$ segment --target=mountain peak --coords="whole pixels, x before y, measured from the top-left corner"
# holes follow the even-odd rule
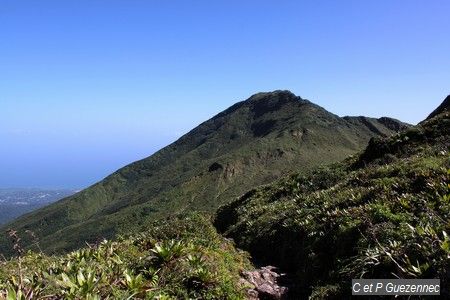
[[[253,102],[266,101],[270,99],[276,98],[301,99],[301,98],[295,95],[295,94],[288,90],[274,90],[276,91],[266,92],[260,92],[253,95],[245,101],[248,102]]]
[[[253,95],[244,102],[251,105],[258,105],[263,104],[266,106],[277,106],[279,107],[285,104],[290,103],[298,103],[302,98],[287,90],[277,90],[270,92],[263,92],[257,93]]]
[[[254,94],[247,99],[243,101],[238,102],[222,112],[216,115],[213,119],[217,119],[231,114],[235,112],[244,107],[250,107],[250,110],[254,112],[256,117],[258,117],[265,114],[266,112],[279,110],[287,104],[302,104],[302,100],[305,103],[310,101],[305,100],[288,90],[277,90],[269,92],[261,92]]]
[[[266,113],[280,111],[289,106],[294,107],[299,107],[297,106],[307,103],[302,98],[287,90],[277,90],[270,92],[261,92],[253,95],[242,103],[245,106],[250,107],[250,110],[254,113],[254,117],[257,118],[266,114]]]

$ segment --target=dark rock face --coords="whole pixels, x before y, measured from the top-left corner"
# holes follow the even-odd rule
[[[248,298],[254,300],[259,299],[263,300],[264,299],[271,300],[286,299],[288,290],[287,287],[279,286],[278,281],[279,277],[283,275],[275,272],[276,268],[272,266],[268,266],[252,271],[247,271],[243,272],[241,282],[243,286],[253,286],[253,288],[249,288],[247,291]]]
[[[222,170],[223,168],[224,167],[220,164],[216,162],[214,162],[214,163],[210,165],[208,170],[209,172],[213,172],[217,170]]]

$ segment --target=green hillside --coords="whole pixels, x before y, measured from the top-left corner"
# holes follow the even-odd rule
[[[236,200],[219,208],[215,222],[216,227],[226,236],[234,239],[238,247],[248,250],[257,262],[273,264],[282,268],[291,280],[290,295],[293,299],[349,299],[351,278],[441,278],[441,299],[450,299],[450,155],[450,104],[447,99],[427,120],[392,137],[372,139],[366,149],[359,155],[349,158],[343,162],[292,175],[265,186],[251,190]]]
[[[31,229],[39,240],[41,248],[47,252],[70,250],[82,246],[85,242],[112,237],[118,233],[136,231],[150,222],[187,211],[199,210],[212,213],[222,204],[252,188],[272,181],[293,171],[308,170],[321,165],[339,161],[365,147],[370,138],[390,135],[406,127],[403,123],[389,118],[339,117],[328,112],[324,109],[287,91],[276,91],[268,93],[260,93],[236,104],[195,128],[175,142],[147,158],[133,163],[117,171],[98,183],[73,196],[26,215],[3,227],[0,239],[0,253],[9,254],[12,246],[6,237],[6,229],[13,228],[22,234],[24,246],[32,248],[33,241],[24,232]]]

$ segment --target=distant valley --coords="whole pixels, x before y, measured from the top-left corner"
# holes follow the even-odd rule
[[[47,205],[68,196],[72,195],[77,191],[73,190],[56,190],[36,189],[14,188],[10,188],[8,189],[0,189],[0,225],[4,224],[24,214]]]

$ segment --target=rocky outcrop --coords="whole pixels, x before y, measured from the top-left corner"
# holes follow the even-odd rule
[[[287,287],[281,286],[279,284],[279,278],[284,275],[276,272],[276,268],[272,266],[268,266],[252,271],[245,271],[242,273],[241,284],[245,287],[247,287],[247,293],[248,299],[253,300],[273,300],[286,299],[288,290]]]

